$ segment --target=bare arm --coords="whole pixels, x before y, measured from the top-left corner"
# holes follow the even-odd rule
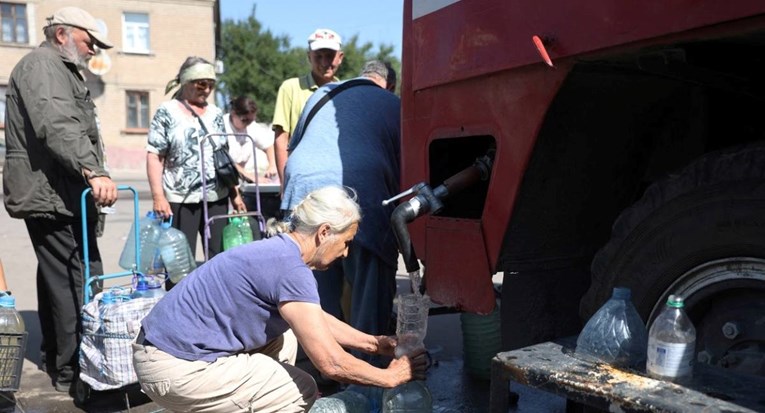
[[[246,182],[250,183],[255,182],[256,178],[254,174],[250,173],[248,173],[242,165],[238,163],[233,164],[240,175]]]
[[[286,302],[279,305],[281,316],[288,322],[309,358],[321,373],[337,381],[390,388],[414,379],[424,379],[426,366],[423,352],[412,358],[406,356],[393,360],[386,369],[380,369],[354,357],[341,348],[339,342],[351,343],[355,339],[359,340],[358,344],[350,347],[370,349],[377,346],[375,337],[354,330],[350,327],[344,328],[338,326],[339,321],[329,316],[316,304],[300,302]],[[341,338],[336,341],[335,334]]]
[[[264,174],[265,177],[270,179],[277,176],[277,168],[275,158],[275,145],[270,145],[265,151],[267,158],[268,162],[268,166]]]
[[[153,200],[153,210],[164,218],[168,218],[173,214],[168,201],[165,196],[162,184],[162,177],[164,166],[164,158],[152,152],[147,152],[147,158],[146,162],[147,168],[147,174],[150,188]]]
[[[274,143],[275,159],[277,171],[281,184],[281,189],[280,193],[283,193],[284,185],[284,171],[287,160],[287,149],[289,138],[289,133],[285,132],[282,128],[277,126],[275,130],[275,141]]]

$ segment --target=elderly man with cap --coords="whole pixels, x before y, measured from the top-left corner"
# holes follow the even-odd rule
[[[55,377],[56,390],[66,392],[77,374],[79,337],[78,328],[83,289],[84,252],[82,248],[82,214],[79,197],[86,188],[93,190],[85,203],[87,207],[90,269],[93,274],[103,274],[95,233],[98,206],[111,206],[117,199],[117,187],[111,179],[105,166],[103,148],[95,107],[80,71],[95,53],[95,47],[106,49],[113,47],[89,13],[76,7],[64,7],[50,17],[44,30],[45,40],[39,47],[22,58],[12,71],[7,89],[5,136],[7,149],[3,178],[5,207],[11,217],[24,219],[38,261],[37,274],[37,301],[43,340],[44,367]]]
[[[339,35],[330,29],[318,29],[308,37],[308,59],[311,66],[311,73],[303,76],[288,79],[282,83],[278,91],[272,124],[275,136],[274,148],[278,174],[282,183],[284,178],[284,168],[287,158],[287,147],[290,137],[293,133],[306,102],[313,92],[326,83],[337,81],[336,74],[344,56],[341,47],[342,43]]]
[[[208,102],[216,83],[216,74],[212,63],[200,57],[192,56],[185,60],[176,76],[167,84],[166,93],[178,88],[173,95],[173,99],[162,103],[155,113],[149,128],[147,151],[147,173],[153,199],[153,211],[165,218],[174,216],[172,225],[184,232],[192,251],[196,251],[197,233],[204,238],[205,219],[203,215],[203,191],[207,191],[208,216],[228,214],[229,198],[235,210],[243,212],[247,209],[236,187],[229,188],[218,181],[213,162],[213,146],[210,139],[206,140],[204,150],[205,160],[201,158],[200,144],[207,133],[225,133],[222,109]],[[222,251],[222,235],[225,220],[215,220],[210,226],[209,252],[211,257]],[[226,136],[217,136],[212,138],[216,147],[227,144]],[[201,162],[205,162],[205,188],[202,188]]]

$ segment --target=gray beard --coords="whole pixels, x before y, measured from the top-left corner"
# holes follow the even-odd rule
[[[85,69],[90,56],[89,55],[83,56],[79,55],[71,34],[67,38],[66,43],[60,46],[61,52],[74,64],[80,69]]]

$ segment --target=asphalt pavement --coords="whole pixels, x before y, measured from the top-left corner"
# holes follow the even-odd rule
[[[142,413],[163,411],[140,391],[136,385],[108,392],[94,392],[86,406],[77,406],[70,395],[56,392],[48,375],[39,369],[41,336],[38,318],[35,275],[37,263],[23,221],[10,218],[4,208],[0,208],[0,242],[4,245],[0,254],[9,287],[16,298],[16,305],[24,320],[28,334],[20,388],[15,394],[17,400],[15,412],[27,413],[40,412],[127,412]],[[425,343],[434,360],[427,382],[433,396],[434,404],[438,409],[469,413],[480,413],[488,411],[489,381],[475,378],[465,371],[463,359],[463,338],[459,314],[448,313],[429,317],[428,332]],[[133,220],[132,191],[121,191],[120,199],[115,206],[115,213],[108,216],[104,235],[97,240],[107,274],[121,272],[117,262]],[[512,412],[536,412],[553,413],[565,411],[565,401],[559,397],[513,384],[513,390],[521,393],[518,405],[511,408]],[[115,174],[115,181],[120,185],[128,185],[138,191],[140,215],[144,215],[151,207],[151,200],[145,176],[142,172],[124,172]],[[398,278],[400,291],[408,290],[408,279],[404,267],[400,264]],[[203,261],[202,246],[198,246],[196,255],[199,262]],[[494,279],[501,283],[501,278]]]

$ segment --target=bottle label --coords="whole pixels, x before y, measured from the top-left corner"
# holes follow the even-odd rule
[[[647,355],[647,373],[665,377],[681,377],[691,375],[693,362],[695,353],[695,341],[688,343],[671,343],[658,340],[649,340]]]

